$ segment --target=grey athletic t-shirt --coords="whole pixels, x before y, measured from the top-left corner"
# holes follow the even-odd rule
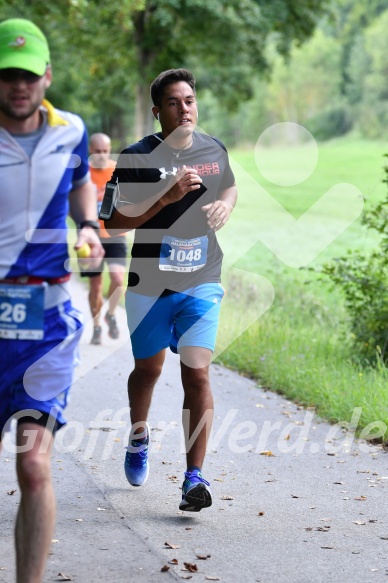
[[[206,212],[202,211],[202,206],[214,202],[222,191],[232,186],[235,181],[224,145],[216,139],[205,134],[194,132],[192,147],[182,150],[173,150],[161,140],[161,134],[147,136],[137,143],[124,150],[119,157],[111,182],[118,182],[120,197],[118,207],[129,203],[136,204],[160,193],[168,184],[171,179],[184,165],[196,168],[203,181],[200,188],[189,193],[179,201],[166,206],[154,217],[136,229],[128,278],[128,285],[133,292],[156,296],[174,291],[182,291],[203,283],[220,281],[222,259],[223,255],[218,243],[215,232],[207,226]]]

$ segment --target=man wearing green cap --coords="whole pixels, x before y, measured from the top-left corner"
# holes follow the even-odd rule
[[[50,457],[55,431],[66,422],[63,415],[71,383],[78,342],[82,328],[79,314],[71,305],[68,286],[69,281],[66,218],[69,212],[79,226],[76,250],[88,242],[91,252],[88,261],[91,268],[98,267],[104,254],[97,232],[98,228],[93,187],[89,177],[87,136],[83,122],[78,116],[56,109],[43,97],[52,80],[49,49],[45,36],[32,22],[22,19],[10,19],[0,23],[0,190],[1,210],[0,250],[0,351],[3,360],[0,369],[0,442],[13,417],[17,419],[17,471],[21,494],[15,532],[17,583],[40,583],[42,579],[53,533],[55,518],[55,502],[50,473]]]

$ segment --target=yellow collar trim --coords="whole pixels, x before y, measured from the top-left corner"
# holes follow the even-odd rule
[[[55,110],[55,109],[51,103],[45,99],[44,99],[41,104],[47,111],[47,116],[48,124],[51,126],[65,125],[69,125],[69,122],[60,116]]]

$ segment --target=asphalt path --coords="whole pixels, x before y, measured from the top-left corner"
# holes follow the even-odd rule
[[[386,502],[388,483],[387,454],[381,446],[372,446],[354,438],[353,431],[323,422],[310,410],[306,410],[247,379],[218,365],[211,365],[211,378],[216,406],[214,427],[203,472],[212,485],[213,506],[198,513],[182,513],[179,509],[185,460],[181,427],[182,392],[178,357],[170,353],[156,388],[150,416],[152,430],[149,479],[142,488],[133,488],[126,481],[123,470],[124,448],[128,440],[129,419],[125,382],[133,363],[123,310],[119,309],[120,340],[109,339],[104,323],[103,346],[91,346],[92,325],[87,321],[80,346],[81,360],[67,413],[69,424],[58,433],[52,458],[53,476],[58,503],[57,522],[44,582],[71,580],[80,583],[164,582],[181,579],[230,583],[368,583],[388,580],[388,506]],[[11,441],[6,439],[0,462],[0,583],[15,582],[13,539],[13,522],[19,499]],[[73,279],[74,304],[83,310],[88,320],[87,289]],[[354,426],[360,412],[354,411]]]

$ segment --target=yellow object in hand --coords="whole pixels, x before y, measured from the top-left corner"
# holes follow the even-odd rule
[[[77,254],[78,258],[88,258],[91,254],[91,248],[89,244],[88,243],[84,243],[78,250],[77,248]]]

